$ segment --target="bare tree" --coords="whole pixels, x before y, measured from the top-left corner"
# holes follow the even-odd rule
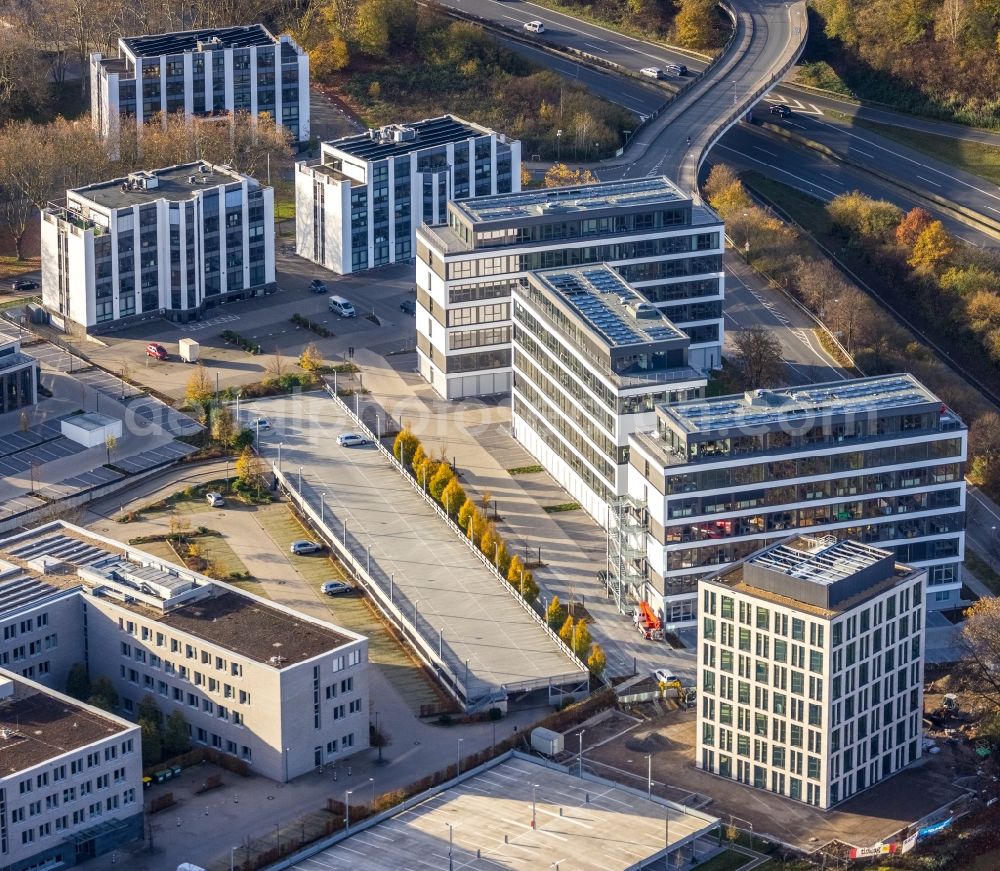
[[[761,326],[755,326],[737,332],[734,337],[734,345],[735,353],[733,361],[738,373],[741,386],[745,389],[765,388],[778,386],[783,383],[784,365],[781,344],[771,331]]]

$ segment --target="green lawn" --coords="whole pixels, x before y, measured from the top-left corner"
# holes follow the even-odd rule
[[[752,858],[744,854],[731,850],[727,850],[718,854],[707,861],[696,866],[697,871],[734,871],[753,861]]]
[[[29,258],[19,261],[15,255],[0,255],[0,280],[11,278],[36,270],[40,268],[40,258]]]
[[[973,575],[990,589],[996,595],[1000,595],[1000,576],[983,557],[970,548],[967,542],[965,550],[965,565]]]
[[[924,132],[855,118],[853,123],[857,126],[865,128],[996,184],[1000,184],[1000,147],[972,141],[931,134]]]

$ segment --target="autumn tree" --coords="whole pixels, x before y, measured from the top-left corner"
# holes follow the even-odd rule
[[[545,174],[542,185],[547,188],[552,188],[593,184],[598,181],[589,169],[572,169],[564,163],[554,163]]]
[[[315,342],[309,342],[303,349],[299,357],[298,364],[303,369],[311,372],[320,369],[323,365],[323,358],[316,345]]]
[[[932,221],[919,233],[913,246],[912,254],[907,261],[913,268],[932,270],[952,255],[955,249],[955,243],[953,238],[945,229],[941,221]]]
[[[558,596],[553,596],[546,609],[546,622],[553,631],[559,631],[566,619],[566,611],[564,607],[560,602]]]
[[[591,648],[590,653],[586,661],[589,670],[596,678],[601,678],[606,668],[606,657],[602,647],[598,644],[594,643]]]
[[[675,37],[681,46],[695,49],[712,48],[718,45],[716,25],[718,19],[714,0],[680,0],[679,9],[674,20]]]
[[[564,621],[558,633],[561,640],[571,649],[573,649],[574,631],[574,621],[572,616],[566,616]]]
[[[705,185],[705,193],[709,203],[724,219],[728,220],[744,211],[749,210],[754,204],[742,183],[736,175],[729,167],[722,165],[715,165],[711,171]]]
[[[397,435],[393,444],[393,453],[396,459],[405,467],[409,466],[416,450],[419,445],[419,441],[413,433],[409,424],[406,424]]]
[[[227,405],[219,405],[214,407],[212,414],[212,436],[215,441],[224,446],[230,445],[236,436],[236,425],[232,409]]]
[[[968,453],[970,458],[969,478],[972,482],[981,486],[988,490],[995,492],[1000,484],[1000,415],[992,411],[987,411],[979,416],[973,421],[969,431]]]
[[[773,332],[762,326],[757,325],[736,332],[733,339],[734,353],[732,361],[738,376],[740,386],[744,389],[768,388],[779,386],[783,383],[784,367],[782,347]]]
[[[26,122],[8,124],[0,130],[0,220],[9,230],[17,258],[25,259],[24,240],[30,227],[38,222],[37,210],[41,209],[59,194],[59,156],[45,126]]]
[[[248,445],[241,452],[235,463],[235,470],[239,483],[246,487],[259,486],[263,478],[264,470],[262,462]]]
[[[873,199],[857,191],[838,195],[827,206],[827,211],[836,226],[849,236],[855,239],[865,241],[884,242],[889,238],[902,218],[902,211],[890,201]]]
[[[213,386],[206,367],[202,362],[198,362],[194,370],[188,378],[185,391],[185,398],[188,405],[199,409],[202,415],[207,417],[207,412],[214,394]]]
[[[914,207],[905,215],[896,228],[895,235],[896,243],[907,248],[912,248],[923,230],[934,220],[927,211],[920,207]]]
[[[453,476],[441,494],[440,502],[450,516],[454,517],[465,504],[467,501],[466,493],[460,484],[457,477]]]
[[[962,639],[964,648],[963,665],[968,675],[970,691],[977,696],[988,711],[988,719],[995,724],[1000,720],[1000,598],[989,597],[979,599],[965,612],[966,618],[962,631]]]
[[[466,500],[461,506],[458,511],[457,520],[458,525],[463,531],[467,531],[474,514],[477,510],[474,502],[470,499],[466,498]]]
[[[581,618],[575,625],[573,633],[573,649],[578,658],[585,661],[587,657],[592,642],[592,638],[585,620]]]

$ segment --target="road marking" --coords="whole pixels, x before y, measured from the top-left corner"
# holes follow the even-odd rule
[[[824,173],[818,173],[818,174],[827,179],[835,183],[839,183],[839,180],[828,175]]]
[[[853,151],[859,154],[866,156],[866,157],[874,159],[874,157],[872,154],[859,150],[861,149],[854,148]]]
[[[608,53],[608,50],[600,46],[585,42],[583,44],[593,49],[604,53]]]
[[[785,123],[790,126],[803,130],[808,129],[803,125],[797,124],[790,121],[786,119]]]
[[[777,157],[777,155],[773,152],[756,145],[752,145],[751,147],[773,157]]]
[[[523,20],[515,17],[504,14],[503,17],[515,22],[522,23]]]
[[[1000,213],[1000,209],[997,208],[992,206],[988,206],[989,209],[998,213]]]
[[[738,155],[742,159],[754,162],[771,168],[801,182],[807,186],[809,192],[815,195],[815,191],[819,190],[828,194],[832,197],[837,196],[837,192],[833,191],[814,183],[809,180],[796,175],[781,167],[752,157],[745,153],[721,144],[714,147],[717,150],[722,150],[731,152]]]
[[[923,181],[936,187],[942,187],[939,183],[934,182],[924,177],[918,175],[915,177]]]

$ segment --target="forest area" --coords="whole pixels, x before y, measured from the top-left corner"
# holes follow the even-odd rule
[[[979,127],[1000,128],[1000,0],[815,0],[810,7],[810,40],[800,81],[841,90],[863,99],[884,102],[901,110]]]

